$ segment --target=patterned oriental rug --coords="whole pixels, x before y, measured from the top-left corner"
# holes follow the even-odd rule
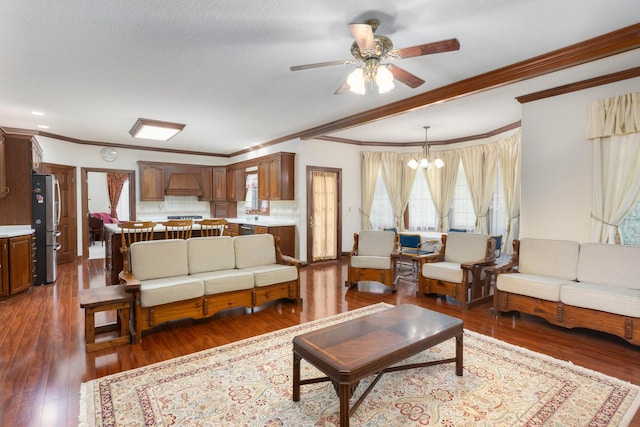
[[[389,308],[386,303],[372,306],[296,326],[141,368],[104,377],[82,384],[80,426],[334,426],[339,424],[338,398],[331,383],[325,382],[302,386],[300,402],[292,402],[292,337],[305,332]],[[465,329],[463,377],[456,377],[454,363],[385,374],[350,419],[351,426],[479,426],[529,426],[538,425],[575,426],[607,426],[628,425],[640,403],[638,386],[481,335]],[[455,357],[455,343],[453,339],[411,358],[410,362]],[[301,378],[323,376],[303,359]],[[352,404],[371,382],[372,378],[360,383],[352,398]]]

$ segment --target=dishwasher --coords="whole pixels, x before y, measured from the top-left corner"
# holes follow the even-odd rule
[[[255,232],[254,225],[248,224],[241,224],[240,227],[240,235],[251,235],[255,234]]]

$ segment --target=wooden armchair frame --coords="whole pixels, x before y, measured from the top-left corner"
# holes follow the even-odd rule
[[[464,309],[467,309],[472,306],[489,301],[493,298],[490,280],[482,280],[482,273],[485,268],[489,266],[495,265],[495,240],[489,236],[487,240],[487,244],[484,258],[471,262],[467,262],[459,264],[463,273],[461,282],[459,283],[424,277],[422,273],[424,263],[431,263],[444,262],[445,258],[447,235],[442,234],[442,246],[438,254],[425,255],[417,257],[419,264],[419,275],[417,293],[418,298],[426,294],[440,294],[450,296],[461,302]]]

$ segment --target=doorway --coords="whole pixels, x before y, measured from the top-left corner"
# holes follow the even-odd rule
[[[87,259],[89,255],[89,224],[88,220],[89,208],[89,203],[88,196],[89,192],[88,175],[90,172],[107,173],[115,173],[128,175],[127,183],[128,181],[129,209],[129,219],[136,219],[135,194],[135,171],[131,170],[106,169],[102,168],[83,168],[81,170],[81,180],[82,216],[82,231],[83,259]]]
[[[307,166],[307,210],[309,217],[307,224],[307,260],[311,263],[323,261],[337,260],[341,259],[341,169]]]

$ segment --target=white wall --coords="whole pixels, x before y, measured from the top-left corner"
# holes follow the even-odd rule
[[[585,242],[590,241],[590,213],[592,209],[592,143],[584,138],[588,106],[591,101],[636,91],[640,85],[640,77],[524,104],[522,108],[522,163],[521,218],[520,237],[529,237],[564,239]]]

